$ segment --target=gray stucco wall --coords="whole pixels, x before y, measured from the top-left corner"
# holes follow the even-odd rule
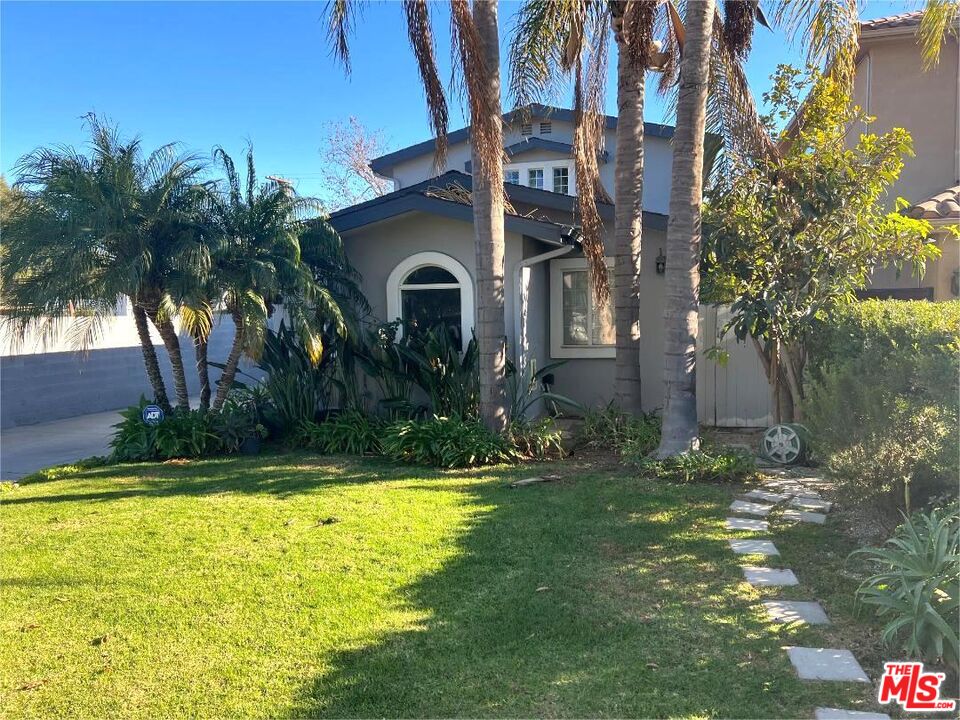
[[[94,350],[85,355],[73,352],[61,352],[15,355],[0,358],[0,427],[7,428],[120,408],[136,403],[141,394],[151,397],[151,390],[144,368],[140,346]],[[233,334],[233,323],[226,317],[223,322],[215,327],[210,339],[209,360],[223,363],[228,355]],[[189,339],[181,338],[181,347],[191,396],[199,395],[199,382],[195,368],[193,347]],[[173,379],[168,358],[163,345],[157,345],[156,350],[170,398],[174,399]],[[211,367],[211,381],[215,383],[220,373]],[[250,363],[245,361],[241,366],[245,371],[253,371]]]

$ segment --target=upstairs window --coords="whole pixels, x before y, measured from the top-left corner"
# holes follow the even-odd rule
[[[566,167],[553,167],[553,192],[565,194],[569,194],[569,169]]]
[[[521,123],[521,136],[528,136],[532,135],[532,123]]]
[[[541,122],[539,125],[540,135],[552,134],[552,123],[548,121],[549,122]]]
[[[504,171],[504,182],[508,184],[520,185],[520,172],[521,171],[517,170],[508,169]]]
[[[542,168],[531,168],[528,172],[528,187],[539,189],[544,189],[544,172]]]

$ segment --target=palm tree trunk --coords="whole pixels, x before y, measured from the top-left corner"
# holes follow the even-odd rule
[[[169,412],[171,408],[160,369],[157,356],[150,335],[148,321],[146,312],[142,305],[133,302],[133,314],[142,351],[147,375],[153,390],[154,400],[164,411]]]
[[[209,377],[208,352],[208,337],[198,334],[194,339],[194,345],[197,371],[200,383],[200,409],[206,410],[210,409],[211,389]]]
[[[215,411],[221,410],[234,381],[242,352],[244,328],[243,318],[239,312],[233,311],[232,316],[235,327],[235,333],[232,346],[219,381],[217,392],[212,406]]]
[[[487,427],[496,432],[505,430],[507,419],[505,384],[504,233],[504,213],[501,152],[478,152],[476,133],[472,133],[471,156],[474,170],[472,194],[477,273],[477,338],[479,354],[481,419]],[[481,105],[489,116],[485,118],[471,117],[471,125],[476,128],[481,121],[494,128],[495,140],[502,150],[499,41],[496,0],[475,0],[473,4],[473,18],[482,47],[486,74],[483,90],[486,95],[480,103],[471,103],[471,109]]]
[[[701,214],[706,104],[710,59],[710,46],[715,8],[715,0],[697,0],[686,5],[686,38],[680,72],[676,130],[673,140],[673,156],[670,210],[667,235],[666,297],[664,350],[665,356],[665,400],[661,442],[656,454],[660,458],[684,453],[699,447],[696,396],[696,342],[698,329]]]
[[[616,348],[615,371],[615,399],[620,408],[627,413],[636,414],[641,411],[641,383],[639,361],[639,295],[642,227],[643,154],[644,69],[630,59],[627,50],[621,43],[618,54],[618,84],[617,97],[618,113],[615,179],[615,223],[614,276]]]
[[[189,411],[189,397],[187,388],[185,371],[178,337],[173,324],[168,318],[162,318],[156,305],[149,307],[147,311],[163,342],[169,358],[173,375],[178,408]]]

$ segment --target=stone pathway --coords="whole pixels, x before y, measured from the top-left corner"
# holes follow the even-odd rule
[[[833,504],[822,498],[820,492],[828,487],[823,479],[813,474],[801,477],[795,474],[796,470],[775,469],[766,471],[771,475],[758,488],[752,489],[730,505],[731,516],[726,519],[725,526],[729,531],[769,533],[771,522],[755,518],[766,518],[778,505],[780,511],[775,517],[775,522],[801,522],[823,525]],[[785,646],[785,650],[799,678],[808,681],[847,682],[870,683],[868,677],[852,653],[847,649]],[[770,622],[786,624],[799,623],[814,625],[830,625],[830,620],[820,603],[782,600],[763,601],[763,605]],[[798,585],[799,581],[791,569],[749,565],[741,565],[745,580],[755,587],[778,587]],[[770,538],[735,539],[728,540],[733,552],[739,555],[775,557],[780,554]],[[889,715],[832,708],[815,708],[816,720],[889,720]],[[746,515],[756,517],[736,517]]]

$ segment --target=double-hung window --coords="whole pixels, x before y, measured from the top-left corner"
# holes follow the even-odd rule
[[[518,185],[520,184],[520,171],[516,169],[506,169],[504,172],[504,183]]]
[[[528,187],[539,189],[544,189],[544,172],[543,168],[532,168],[528,170]]]
[[[611,298],[603,308],[598,308],[594,301],[585,258],[552,260],[551,265],[550,302],[551,356],[555,358],[615,358],[615,319]],[[608,268],[612,268],[612,260],[607,260]]]
[[[562,167],[553,167],[553,193],[569,194],[569,168],[564,166]]]

